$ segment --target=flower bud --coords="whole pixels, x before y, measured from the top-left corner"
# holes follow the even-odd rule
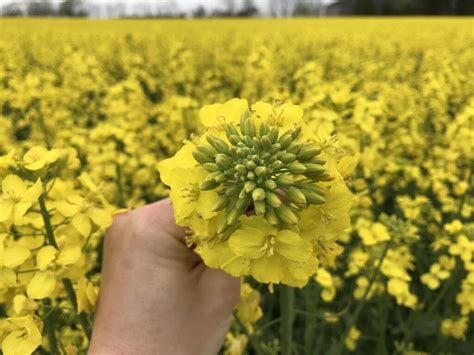
[[[291,153],[284,153],[278,158],[284,163],[289,163],[293,162],[296,158],[296,155]]]
[[[208,135],[206,138],[210,145],[215,148],[218,152],[227,154],[229,151],[229,147],[226,142],[219,138],[211,135]]]
[[[304,174],[307,170],[306,166],[303,164],[295,161],[287,166],[288,171],[292,173],[293,174]]]
[[[269,137],[273,145],[274,144],[277,142],[279,135],[279,128],[276,126],[275,126],[271,128],[269,133]]]
[[[217,201],[213,209],[214,212],[217,212],[222,210],[227,207],[228,201],[229,201],[227,197],[225,196],[220,196]]]
[[[263,136],[261,139],[262,146],[265,151],[269,151],[271,149],[272,143],[269,137],[267,136]]]
[[[301,149],[302,145],[303,144],[297,143],[293,143],[287,148],[287,152],[289,153],[298,154]]]
[[[255,212],[257,216],[263,216],[265,215],[266,207],[265,203],[261,201],[256,201],[254,204]]]
[[[281,175],[277,178],[277,182],[279,185],[286,186],[291,186],[295,183],[294,182],[293,176],[292,176],[288,174],[283,174],[285,175]]]
[[[285,133],[283,136],[282,135],[278,141],[279,145],[280,143],[281,149],[286,149],[287,146],[291,143],[293,139],[291,134],[289,133]]]
[[[264,186],[268,189],[272,190],[276,189],[277,185],[275,181],[272,179],[268,179],[264,182]]]
[[[218,166],[222,169],[224,169],[228,168],[233,164],[233,160],[228,156],[224,154],[219,154],[215,157],[215,161]]]
[[[270,128],[268,124],[266,122],[262,122],[260,126],[260,135],[261,137],[265,136],[270,132]]]
[[[201,150],[199,146],[192,152],[194,158],[197,162],[201,164],[208,163],[213,163],[214,161],[213,156],[214,158],[214,155],[210,156],[202,149]]]
[[[244,185],[244,190],[248,193],[254,190],[256,187],[257,186],[255,182],[251,181],[247,181]]]
[[[265,219],[272,225],[277,225],[278,223],[278,218],[275,213],[275,211],[272,207],[267,205],[266,208]]]
[[[231,225],[235,223],[237,221],[241,214],[241,211],[237,208],[236,208],[232,210],[227,217],[227,224]]]
[[[297,205],[304,205],[306,204],[306,200],[305,196],[302,191],[295,187],[290,187],[286,193],[286,195],[289,200]]]
[[[252,195],[252,199],[255,201],[263,201],[265,198],[265,191],[261,188],[257,188],[253,190]]]
[[[231,123],[227,123],[225,126],[225,131],[226,135],[230,142],[231,138],[229,137],[234,136],[239,137],[239,134],[235,127]]]
[[[256,178],[256,176],[254,172],[253,171],[249,171],[246,176],[248,180],[255,180]]]
[[[211,190],[219,186],[221,184],[219,183],[218,183],[214,180],[204,180],[199,186],[200,190],[207,191],[207,190]]]
[[[228,180],[228,176],[223,173],[222,173],[216,177],[215,178],[214,180],[218,183],[220,184]]]
[[[203,163],[202,166],[209,172],[215,172],[220,170],[219,166],[217,164],[213,163]]]
[[[240,137],[237,135],[231,135],[228,139],[231,144],[236,145],[240,142],[241,142]]]
[[[312,144],[307,144],[302,147],[300,151],[297,155],[297,159],[304,162],[310,160],[321,153],[321,149],[318,147]]]
[[[247,173],[247,169],[244,165],[240,164],[239,164],[235,166],[235,170],[239,173],[243,175],[245,175]]]
[[[243,198],[239,198],[239,199],[236,204],[235,208],[241,211],[245,211],[247,208],[250,202],[251,198],[249,195],[245,195],[245,197]]]
[[[232,185],[226,189],[225,195],[228,197],[235,195],[241,191],[242,189],[242,185]]]
[[[271,154],[275,154],[279,152],[281,149],[281,145],[278,143],[274,143],[271,148],[270,151]]]
[[[257,168],[256,166],[255,172],[258,177],[261,177],[266,175],[267,173],[267,168],[264,166],[258,166]]]
[[[284,204],[282,204],[277,208],[275,210],[276,214],[278,217],[282,222],[287,224],[294,225],[298,223],[298,217],[296,213],[288,206]]]
[[[266,191],[265,198],[266,198],[266,202],[271,206],[277,208],[275,207],[279,207],[282,203],[279,197],[276,193],[270,191]]]
[[[325,203],[325,198],[316,192],[308,189],[303,189],[302,192],[305,196],[308,203],[311,204],[321,204]]]
[[[318,164],[307,163],[303,165],[305,165],[307,170],[305,171],[309,174],[320,174],[324,173],[325,169],[324,167]]]
[[[254,170],[256,168],[256,164],[252,161],[249,161],[245,164],[247,169],[250,170]]]
[[[297,138],[300,134],[302,132],[302,128],[303,127],[299,126],[297,127],[291,131],[291,133],[293,140]]]

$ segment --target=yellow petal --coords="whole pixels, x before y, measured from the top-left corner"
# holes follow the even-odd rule
[[[33,277],[30,281],[27,287],[27,294],[29,298],[36,299],[43,299],[50,296],[53,292],[55,288],[56,284],[56,279],[53,273],[48,271],[38,271]]]
[[[24,194],[22,197],[22,201],[26,202],[30,202],[34,203],[38,201],[38,199],[42,192],[42,183],[40,179],[38,178],[34,185],[29,188]]]
[[[99,208],[95,207],[90,207],[87,212],[88,215],[93,222],[101,228],[105,230],[107,228],[112,225],[113,219],[111,213],[108,212],[104,209]]]
[[[60,213],[65,217],[71,217],[78,213],[80,206],[73,204],[72,204],[65,200],[61,200],[63,201],[57,201],[55,204],[56,210]]]
[[[243,99],[239,99],[235,98],[224,103],[220,104],[207,105],[202,108],[199,113],[200,119],[204,126],[209,127],[217,127],[221,126],[226,123],[238,124],[242,115],[248,108],[248,104],[247,100]]]
[[[6,201],[0,201],[0,222],[4,222],[8,220],[10,217],[12,213],[14,204],[9,200],[4,200]]]
[[[58,252],[58,250],[54,247],[50,245],[44,247],[39,250],[36,256],[36,261],[37,267],[39,270],[43,270],[47,269],[50,264],[56,259]]]
[[[87,237],[90,235],[92,227],[91,222],[88,216],[82,213],[75,215],[71,221],[72,225],[85,237]]]
[[[12,194],[16,197],[18,198],[22,196],[27,189],[27,185],[26,184],[22,179],[15,175],[8,175],[3,179],[2,184],[2,190],[4,194]]]
[[[254,278],[258,281],[262,283],[272,283],[277,284],[281,282],[284,277],[284,272],[282,258],[276,255],[269,257],[263,257],[252,261],[251,268],[251,273]]]
[[[283,230],[279,231],[276,237],[276,242],[274,248],[275,252],[279,254],[288,259],[296,261],[304,261],[310,258],[312,254],[312,246],[309,242],[304,240],[296,233],[289,230]]]
[[[14,318],[8,318],[7,321],[15,326],[15,330],[9,333],[2,342],[2,351],[4,355],[26,355],[31,354],[42,344],[42,336],[32,316],[28,315],[29,316]]]
[[[2,284],[6,287],[11,288],[11,287],[15,287],[17,282],[17,277],[14,271],[10,269],[5,267],[1,267],[0,270],[0,284]]]
[[[13,221],[15,225],[22,225],[23,223],[23,218],[25,215],[28,209],[31,207],[32,203],[30,202],[19,202],[14,206],[13,213]]]
[[[24,263],[31,253],[29,249],[23,246],[18,245],[14,245],[5,249],[2,255],[2,263],[4,266],[12,269],[19,266]]]
[[[64,266],[74,264],[78,261],[81,255],[81,247],[76,245],[71,245],[73,246],[68,246],[61,250],[57,260],[57,263]]]

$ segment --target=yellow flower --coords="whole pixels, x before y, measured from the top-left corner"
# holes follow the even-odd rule
[[[40,170],[46,166],[55,162],[61,157],[61,151],[56,149],[49,150],[41,146],[35,146],[25,153],[23,159],[24,167],[29,170],[34,171]]]
[[[83,197],[77,194],[68,195],[65,200],[55,202],[54,204],[58,211],[65,217],[71,218],[71,223],[84,237],[88,237],[92,231],[93,223],[98,226],[103,230],[109,227],[112,223],[112,213],[103,208],[99,207],[83,198]]]
[[[468,317],[462,317],[457,320],[451,319],[446,319],[442,321],[441,326],[441,332],[443,335],[452,337],[458,339],[464,340],[466,331],[468,327],[468,323],[469,321]]]
[[[8,318],[2,321],[8,325],[2,325],[9,330],[9,334],[3,339],[2,346],[3,355],[27,355],[32,353],[41,345],[42,339],[40,328],[38,324],[40,321],[30,315],[22,317]]]
[[[28,185],[16,175],[7,175],[2,182],[2,194],[0,200],[0,223],[12,220],[15,225],[21,225],[23,221],[23,218],[28,210],[38,199],[41,194],[41,188],[42,188],[40,179],[38,179],[34,185],[28,188]]]
[[[390,235],[388,230],[386,226],[377,222],[372,224],[369,228],[365,227],[358,228],[359,237],[360,236],[364,244],[364,245],[371,246],[386,241],[390,239]]]
[[[227,355],[240,355],[244,354],[245,349],[248,342],[247,336],[243,334],[233,335],[233,334],[229,332],[226,336],[225,345],[225,349],[224,354]]]
[[[348,335],[346,339],[345,340],[345,346],[351,351],[355,351],[357,345],[357,341],[359,338],[361,334],[361,333],[357,328],[353,326],[350,330]]]
[[[54,292],[56,285],[56,278],[54,272],[46,270],[48,271],[40,271],[35,273],[33,277],[28,284],[26,291],[29,298],[34,299],[43,299],[50,296]]]
[[[31,253],[29,249],[17,243],[15,243],[4,249],[0,251],[0,265],[4,266],[11,269],[15,268],[23,264],[27,260]]]
[[[231,235],[228,243],[232,251],[239,256],[245,257],[251,260],[251,274],[257,281],[265,283],[278,283],[282,282],[291,285],[295,285],[302,286],[307,283],[309,276],[313,274],[317,265],[317,260],[312,254],[312,247],[310,243],[304,240],[295,232],[288,230],[278,230],[267,222],[264,218],[256,216],[248,217],[244,216],[240,219],[241,227]]]
[[[201,121],[204,126],[209,127],[221,127],[227,123],[238,124],[242,115],[249,109],[247,100],[243,99],[237,99],[235,98],[224,103],[220,104],[207,105],[201,108],[199,115]]]
[[[78,305],[78,315],[82,312],[88,313],[92,313],[94,310],[97,302],[98,296],[98,287],[93,285],[92,283],[88,281],[86,277],[82,277],[79,281],[76,288],[77,301]]]
[[[251,287],[248,283],[243,283],[241,286],[241,297],[239,302],[236,307],[236,314],[239,319],[246,327],[249,333],[252,334],[253,332],[253,328],[252,324],[262,317],[262,310],[260,307],[260,303],[261,297],[259,292]]]
[[[316,273],[315,278],[316,282],[318,282],[318,284],[322,286],[321,297],[325,302],[329,302],[333,300],[336,295],[336,289],[332,276],[327,270],[323,268],[319,268]]]
[[[207,171],[201,167],[196,165],[192,153],[195,147],[194,143],[188,142],[183,147],[174,157],[163,161],[158,164],[158,168],[162,182],[171,187],[170,195],[173,203],[175,219],[178,224],[183,224],[185,220],[191,217],[195,211],[200,218],[208,219],[213,217],[218,214],[212,210],[215,205],[218,197],[215,191],[201,191],[199,187],[199,183],[204,180],[207,175]]]

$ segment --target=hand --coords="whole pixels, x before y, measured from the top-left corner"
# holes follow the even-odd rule
[[[196,254],[186,247],[184,240],[184,229],[175,225],[170,200],[166,199],[158,202],[116,217],[112,226],[108,231],[105,239],[101,289],[93,329],[93,334],[89,355],[120,354],[208,355],[217,353],[223,342],[229,325],[233,308],[239,300],[240,280],[218,270],[207,268]]]

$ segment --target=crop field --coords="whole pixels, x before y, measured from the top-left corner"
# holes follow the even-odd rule
[[[87,353],[100,286],[103,238],[115,214],[166,198],[170,188],[177,223],[190,227],[189,241],[207,264],[242,278],[241,295],[221,352],[226,355],[257,354],[471,354],[474,348],[474,196],[473,192],[474,136],[474,23],[472,18],[354,18],[350,19],[129,20],[0,19],[0,341],[4,355]],[[181,196],[200,163],[211,175],[191,195]],[[240,141],[209,160],[207,154],[223,141],[209,134]],[[238,133],[227,120],[225,135],[217,122],[239,111]],[[222,197],[222,206],[205,214],[209,194]],[[205,135],[211,146],[199,146],[184,159],[185,150],[202,142]],[[259,168],[239,155],[241,151],[266,165]],[[275,124],[269,111],[295,125]],[[241,187],[242,193],[232,201],[232,185]],[[239,216],[230,213],[240,202],[245,201]],[[272,130],[279,125],[282,135],[272,141]],[[249,203],[255,216],[247,216]],[[231,158],[245,163],[234,166]],[[316,149],[323,159],[315,160]]]

